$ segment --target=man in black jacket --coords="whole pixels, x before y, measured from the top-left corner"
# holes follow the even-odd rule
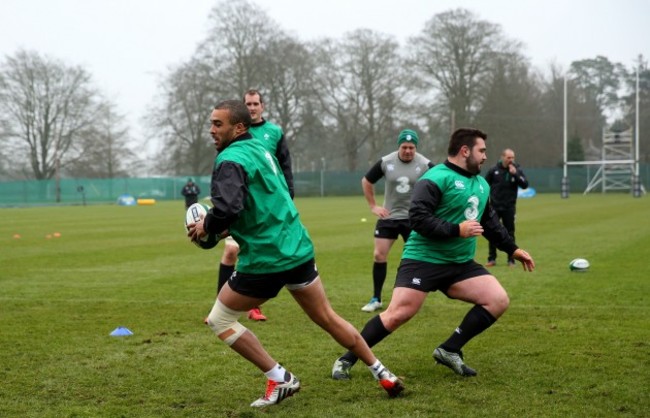
[[[194,183],[192,178],[189,178],[186,184],[183,188],[181,192],[185,199],[185,205],[186,209],[193,204],[198,202],[198,196],[201,192],[199,187]]]
[[[496,165],[489,170],[485,177],[491,188],[490,201],[500,220],[514,241],[515,241],[515,224],[516,204],[518,188],[526,189],[529,185],[523,171],[515,161],[515,152],[511,149],[505,149]],[[490,242],[488,260],[486,266],[492,266],[496,265],[496,247]],[[509,267],[515,265],[515,260],[509,257],[508,262]]]

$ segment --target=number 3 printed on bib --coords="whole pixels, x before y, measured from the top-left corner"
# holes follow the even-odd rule
[[[469,220],[476,220],[478,217],[478,212],[479,198],[476,196],[471,196],[468,200],[468,207],[465,209],[464,214],[466,219]]]
[[[409,181],[409,179],[407,176],[403,176],[396,179],[397,183],[398,183],[395,189],[398,193],[402,193],[402,194],[410,192],[411,188]]]

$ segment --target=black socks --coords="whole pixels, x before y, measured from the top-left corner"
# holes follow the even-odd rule
[[[383,285],[385,281],[387,273],[387,262],[381,263],[375,262],[373,265],[373,269],[372,273],[373,277],[373,293],[374,291],[373,297],[374,297],[381,301],[381,297]]]
[[[218,280],[217,293],[218,293],[234,272],[234,265],[232,266],[225,265],[221,262],[220,265],[218,276]]]
[[[369,346],[372,347],[383,340],[386,337],[392,333],[384,327],[379,315],[377,315],[368,321],[361,332],[361,335]],[[347,351],[341,358],[353,364],[357,362],[358,358],[353,352]]]
[[[460,352],[461,348],[474,337],[490,327],[496,320],[496,318],[480,305],[475,305],[466,315],[460,325],[448,339],[440,347],[447,351],[456,352],[456,353]]]

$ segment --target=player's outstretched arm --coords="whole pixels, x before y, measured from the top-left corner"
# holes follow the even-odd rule
[[[523,267],[525,271],[533,271],[535,267],[535,264],[533,259],[527,252],[520,248],[513,253],[512,257],[517,260],[521,262]]]

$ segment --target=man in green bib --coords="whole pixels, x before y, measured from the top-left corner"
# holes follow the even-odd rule
[[[218,153],[212,177],[211,192],[212,207],[204,219],[188,226],[190,239],[197,240],[209,233],[224,236],[229,233],[240,246],[239,259],[236,270],[222,288],[206,322],[218,337],[244,358],[260,369],[267,377],[267,387],[263,396],[253,402],[251,406],[262,407],[278,403],[300,390],[300,381],[269,355],[255,335],[237,320],[250,309],[276,296],[285,286],[312,321],[329,333],[338,343],[355,353],[368,367],[375,378],[391,397],[396,396],[403,390],[403,383],[377,359],[356,329],[333,310],[326,295],[315,264],[313,244],[307,231],[302,223],[277,160],[267,149],[248,132],[251,122],[251,116],[245,104],[238,100],[229,100],[217,104],[211,115],[211,133]]]
[[[409,210],[409,219],[413,230],[405,244],[390,303],[387,309],[367,322],[361,334],[371,347],[383,340],[417,313],[430,292],[439,290],[449,298],[471,303],[472,307],[450,337],[433,351],[433,359],[463,376],[475,376],[477,371],[464,364],[462,346],[492,325],[505,311],[509,304],[508,295],[497,279],[480,264],[474,261],[477,237],[483,235],[498,248],[522,263],[524,270],[532,271],[535,265],[531,255],[516,246],[489,203],[490,187],[484,178],[479,175],[481,166],[486,160],[486,134],[477,129],[461,128],[453,133],[449,143],[447,160],[427,171],[415,184]],[[356,355],[349,351],[334,362],[332,377],[337,380],[350,379],[350,368],[358,361]]]
[[[265,105],[261,92],[251,88],[243,95],[243,101],[248,109],[251,116],[251,125],[248,132],[257,140],[277,159],[288,187],[291,198],[294,197],[293,177],[290,154],[284,134],[280,126],[267,121],[263,116]],[[239,246],[235,240],[227,236],[224,242],[224,250],[221,257],[218,276],[217,294],[234,272],[239,252]],[[255,321],[266,321],[266,316],[261,312],[261,308],[257,306],[248,311],[248,318]]]

